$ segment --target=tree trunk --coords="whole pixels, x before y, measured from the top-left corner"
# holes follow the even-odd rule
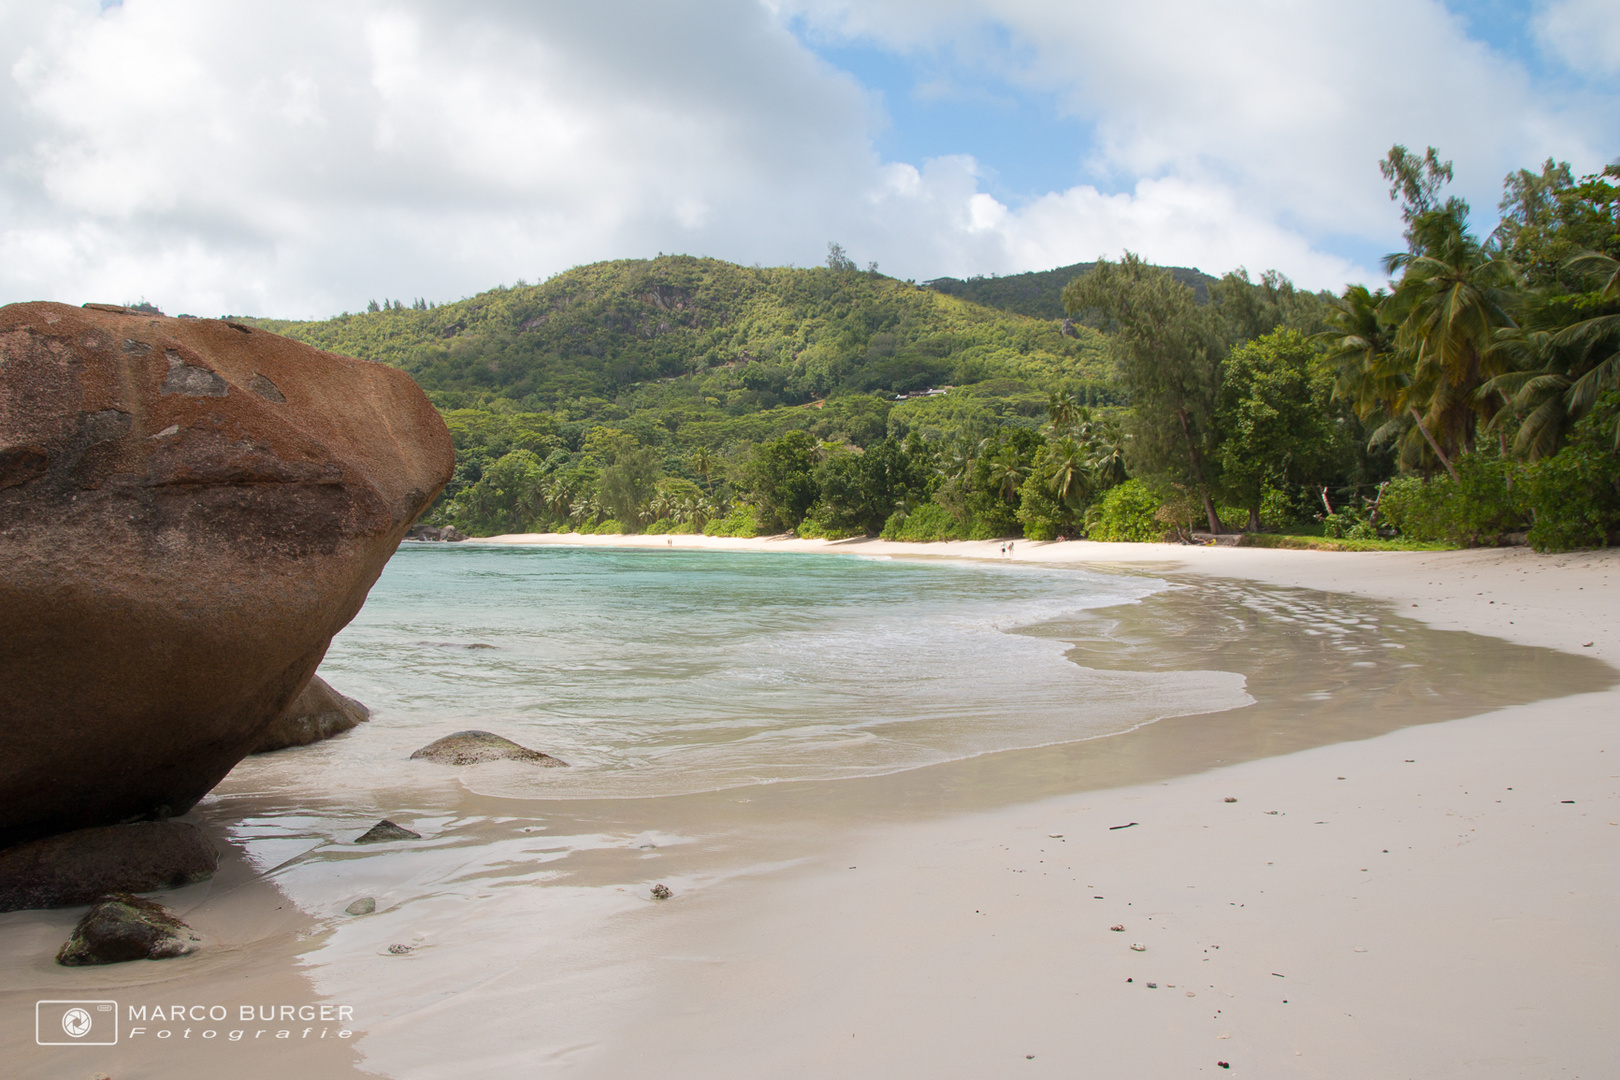
[[[1247,526],[1247,531],[1257,533],[1261,531],[1260,513],[1258,503],[1249,507],[1249,516]]]
[[[1433,436],[1423,424],[1421,416],[1415,407],[1409,406],[1409,410],[1419,429],[1453,480],[1460,484],[1460,479],[1453,465]]]
[[[1381,506],[1381,501],[1385,491],[1388,487],[1389,481],[1384,481],[1379,486],[1375,497],[1370,504],[1370,511],[1368,521],[1369,525],[1376,526]]]
[[[1210,532],[1218,535],[1221,531],[1221,525],[1209,493],[1202,464],[1202,458],[1194,440],[1188,415],[1185,409],[1176,409],[1176,415],[1182,427],[1194,476],[1198,486],[1208,521]]]

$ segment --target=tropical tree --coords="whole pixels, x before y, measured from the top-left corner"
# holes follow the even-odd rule
[[[802,521],[820,493],[814,473],[821,454],[815,439],[803,431],[792,431],[757,447],[740,481],[753,496],[762,528],[778,532],[790,531]]]
[[[1260,508],[1267,491],[1301,482],[1318,471],[1334,441],[1330,417],[1318,406],[1311,373],[1316,352],[1299,332],[1278,329],[1232,351],[1225,360],[1221,407],[1217,418],[1224,434],[1221,446],[1222,484],[1231,496],[1248,511],[1248,531],[1261,529]]]
[[[1386,257],[1385,270],[1401,275],[1385,307],[1387,318],[1396,325],[1395,345],[1411,354],[1411,380],[1403,402],[1443,465],[1455,475],[1452,459],[1460,452],[1472,451],[1478,424],[1488,420],[1507,399],[1499,393],[1484,395],[1478,393],[1491,377],[1503,371],[1502,357],[1492,349],[1498,331],[1516,326],[1509,312],[1513,304],[1514,269],[1471,236],[1453,206],[1421,216],[1413,223],[1414,250]]]
[[[690,459],[691,468],[703,479],[705,486],[712,497],[713,491],[712,475],[717,464],[711,452],[707,447],[699,446],[693,452]]]
[[[1118,376],[1131,396],[1133,471],[1183,481],[1198,494],[1211,532],[1221,531],[1212,496],[1214,477],[1211,459],[1219,444],[1214,417],[1219,397],[1221,363],[1226,351],[1225,333],[1217,313],[1196,303],[1192,289],[1176,281],[1168,270],[1151,266],[1128,252],[1118,264],[1103,258],[1065,289],[1062,302],[1072,314],[1099,313],[1106,321]]]

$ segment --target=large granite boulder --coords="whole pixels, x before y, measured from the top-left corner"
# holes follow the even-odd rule
[[[342,357],[233,321],[168,318],[100,305],[82,309],[42,301],[0,308],[0,690],[0,847],[57,831],[183,813],[248,753],[309,680],[334,634],[351,620],[404,533],[451,475],[454,452],[443,421],[407,375],[383,365]]]
[[[218,852],[199,828],[186,822],[163,821],[83,829],[27,842],[0,851],[0,912],[37,908],[50,908],[88,904],[109,893],[136,893],[179,888],[212,878],[219,862]]]
[[[269,726],[253,749],[253,753],[264,753],[285,748],[303,746],[327,739],[352,729],[370,718],[370,710],[360,702],[336,691],[317,674],[283,713]]]

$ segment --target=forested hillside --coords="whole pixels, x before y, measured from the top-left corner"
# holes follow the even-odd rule
[[[580,418],[609,408],[676,407],[713,418],[852,393],[901,393],[1001,379],[1064,383],[1106,395],[1109,371],[1100,336],[1082,329],[1063,333],[1054,320],[1036,320],[974,305],[853,267],[800,269],[743,267],[713,259],[665,255],[653,260],[621,260],[575,268],[538,285],[496,289],[443,307],[401,305],[309,324],[259,320],[266,327],[329,349],[400,366],[445,404],[468,404],[504,397],[526,410],[562,410]]]
[[[431,518],[476,534],[546,529],[828,536],[875,534],[910,540],[1012,536],[1148,540],[1197,530],[1306,533],[1361,545],[1401,542],[1494,543],[1521,531],[1543,549],[1605,544],[1620,526],[1620,166],[1579,180],[1554,162],[1507,177],[1498,228],[1483,240],[1470,228],[1467,204],[1441,196],[1451,165],[1395,147],[1381,165],[1408,223],[1407,249],[1386,259],[1391,290],[1351,286],[1340,296],[1299,291],[1277,273],[1208,275],[1151,266],[1132,256],[1027,275],[922,287],[859,270],[832,244],[826,268],[751,268],[683,255],[595,264],[443,306],[390,301],[319,323],[257,322],[322,347],[399,366],[416,378],[444,413],[457,447],[457,473]]]
[[[1079,263],[1051,270],[990,277],[978,276],[966,279],[943,277],[924,282],[925,287],[974,303],[1040,319],[1062,319],[1067,316],[1062,299],[1063,290],[1070,282],[1091,270],[1095,263]],[[1194,268],[1167,267],[1175,281],[1192,288],[1196,302],[1205,303],[1210,300],[1210,287],[1219,280]]]

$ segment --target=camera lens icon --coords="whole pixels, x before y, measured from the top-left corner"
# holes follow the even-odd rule
[[[117,1001],[41,1000],[36,1003],[35,1039],[39,1046],[109,1046],[118,1044]]]
[[[73,1038],[78,1039],[88,1035],[92,1027],[92,1016],[82,1008],[71,1008],[64,1013],[62,1021],[62,1027],[65,1033]]]

